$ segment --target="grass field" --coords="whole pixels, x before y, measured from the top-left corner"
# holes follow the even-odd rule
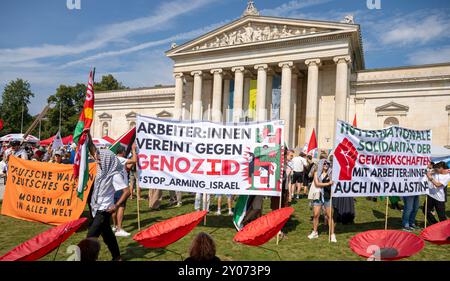
[[[368,230],[384,228],[384,221],[385,203],[381,201],[375,202],[369,201],[364,198],[358,198],[356,202],[356,214],[355,225],[336,225],[336,232],[338,243],[328,243],[328,230],[322,224],[319,229],[320,238],[310,241],[307,237],[311,230],[310,211],[307,199],[298,200],[293,205],[295,212],[284,228],[289,237],[276,245],[275,238],[265,244],[265,248],[277,251],[283,260],[313,260],[317,261],[332,260],[364,260],[352,252],[348,245],[349,239],[355,234]],[[225,261],[248,260],[280,260],[275,253],[261,248],[242,245],[232,241],[236,231],[229,216],[218,216],[212,213],[207,216],[207,223],[205,227],[202,223],[186,236],[168,247],[168,249],[182,254],[186,259],[189,246],[193,236],[202,231],[210,233],[216,241],[218,256]],[[0,215],[0,255],[4,254],[15,246],[51,227],[40,223],[28,222]],[[193,211],[194,196],[183,196],[183,206],[179,208],[168,207],[168,197],[165,191],[162,209],[158,211],[149,210],[147,200],[140,201],[141,219],[141,228],[144,229],[156,222]],[[129,237],[124,238],[118,237],[119,246],[124,260],[136,261],[141,260],[180,260],[179,256],[163,249],[148,249],[141,246]],[[450,246],[437,246],[426,242],[426,246],[421,252],[406,260],[450,260]],[[86,228],[75,234],[62,244],[55,257],[55,250],[41,260],[66,260],[69,255],[65,252],[69,245],[76,244],[86,236]],[[125,213],[124,228],[133,235],[138,232],[136,199],[127,201],[127,208]],[[388,229],[401,229],[401,211],[389,209]],[[110,260],[111,256],[103,241],[99,260]],[[417,217],[419,226],[423,226],[424,216],[420,210]],[[265,200],[265,214],[269,211],[269,200]],[[216,211],[216,206],[214,201],[211,210]],[[450,204],[447,202],[447,211],[450,210]],[[421,196],[421,207],[425,197]],[[450,212],[448,211],[446,216],[450,217]]]

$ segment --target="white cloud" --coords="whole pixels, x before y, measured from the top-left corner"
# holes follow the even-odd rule
[[[426,64],[439,63],[450,62],[450,45],[440,47],[432,48],[426,48],[422,50],[417,51],[407,55],[408,59],[408,63],[415,65],[420,64]]]
[[[332,1],[330,0],[293,0],[289,2],[276,7],[271,9],[264,9],[260,11],[261,15],[267,16],[288,17],[293,13],[302,8],[323,4]]]
[[[127,36],[139,33],[148,33],[157,30],[178,16],[192,11],[218,0],[174,0],[176,1],[166,2],[160,6],[149,16],[112,24],[97,28],[92,32],[78,36],[84,39],[79,42],[72,42],[65,45],[56,45],[46,44],[35,47],[24,47],[13,49],[0,49],[0,61],[4,63],[7,62],[13,63],[49,57],[65,56],[79,54],[104,47],[113,42],[123,42]]]

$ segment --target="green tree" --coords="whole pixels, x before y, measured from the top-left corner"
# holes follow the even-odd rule
[[[30,103],[30,99],[35,96],[31,91],[29,82],[19,78],[14,81],[10,81],[5,87],[2,94],[2,100],[0,108],[1,110],[0,115],[4,122],[4,127],[1,133],[2,135],[10,133],[16,133],[20,132],[21,128],[22,120],[22,109],[23,111],[23,132],[26,132],[27,127],[32,121],[32,117],[29,113],[28,106]]]
[[[59,129],[60,115],[60,108],[61,110],[61,133],[62,137],[72,134],[75,128],[85,101],[86,85],[78,83],[75,86],[61,85],[56,89],[56,93],[48,98],[48,103],[53,105],[46,115],[46,119],[42,124],[41,139],[46,139],[56,134]],[[119,82],[110,74],[102,77],[101,81],[94,83],[94,93],[101,91],[108,91],[112,90],[125,89],[121,82]]]

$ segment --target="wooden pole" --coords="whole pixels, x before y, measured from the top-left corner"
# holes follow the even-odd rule
[[[386,201],[385,214],[385,230],[387,230],[388,222],[388,211],[389,197],[385,197]]]
[[[427,226],[427,220],[428,204],[428,196],[426,193],[425,204],[425,208],[424,213],[425,217],[424,222],[424,228],[428,227]]]
[[[136,196],[137,206],[137,218],[138,228],[139,232],[141,230],[140,223],[140,200],[139,196]],[[136,180],[136,186],[138,189],[138,183]]]
[[[332,191],[330,194],[330,215],[328,219],[329,233],[329,243],[331,243],[331,232],[333,225],[333,213],[332,198],[333,200]],[[325,209],[326,211],[326,208]]]
[[[282,203],[282,192],[281,190],[279,201],[279,209],[281,209]],[[277,233],[276,245],[280,244],[279,243],[279,237],[281,233],[281,229],[279,233]]]
[[[207,194],[205,193],[202,194],[203,204],[203,210],[205,211],[207,207],[206,198],[207,200]],[[206,214],[204,217],[204,222],[203,220],[205,227],[206,225],[206,216],[207,218]]]

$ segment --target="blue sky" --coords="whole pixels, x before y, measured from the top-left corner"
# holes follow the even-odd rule
[[[164,52],[170,48],[171,41],[180,44],[240,17],[246,5],[247,0],[130,0],[126,1],[112,0],[81,0],[81,9],[68,10],[65,0],[5,0],[0,2],[0,90],[8,82],[16,78],[28,79],[36,96],[30,107],[32,113],[38,113],[46,103],[46,99],[61,84],[73,84],[77,82],[86,82],[90,67],[95,66],[99,77],[110,72],[128,87],[152,86],[156,84],[173,84],[171,60],[165,57]],[[366,0],[254,0],[262,15],[307,19],[340,21],[346,14],[353,14],[357,23],[361,24],[365,54],[366,68],[375,68],[446,62],[450,62],[450,0],[381,0],[381,9],[367,9]]]

